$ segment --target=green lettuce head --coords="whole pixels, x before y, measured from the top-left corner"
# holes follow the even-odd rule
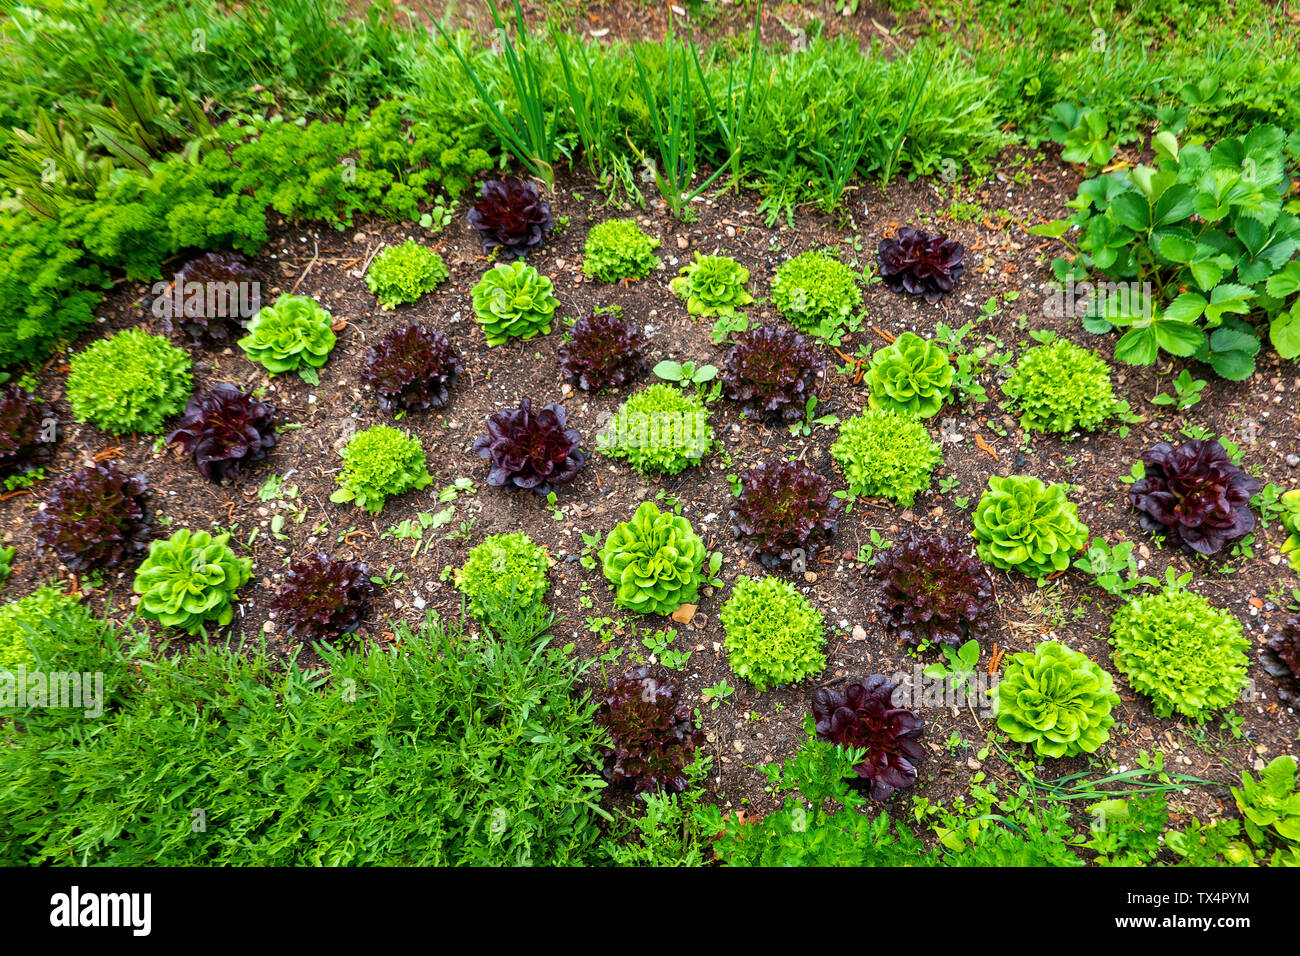
[[[233,596],[251,577],[252,559],[238,558],[228,546],[228,534],[213,538],[209,533],[180,529],[168,539],[152,542],[148,555],[135,574],[134,590],[140,597],[140,614],[168,626],[180,628],[192,634],[205,634],[207,624],[228,625],[233,619]]]
[[[1011,656],[1002,679],[993,691],[999,729],[1016,742],[1032,744],[1038,756],[1057,758],[1094,752],[1109,738],[1109,729],[1115,722],[1110,712],[1119,701],[1111,675],[1084,655],[1051,640],[1038,645],[1033,653],[1019,653]]]
[[[759,579],[744,577],[737,581],[732,596],[721,609],[720,618],[725,634],[725,643],[733,671],[762,691],[770,687],[792,683],[820,673],[825,667],[823,614],[788,582],[770,576]]]
[[[981,560],[1007,570],[1017,570],[1029,576],[1040,577],[1068,568],[1073,555],[1082,549],[1088,541],[1088,528],[1078,519],[1076,506],[1066,498],[1066,485],[1058,484],[1047,486],[1037,478],[1016,475],[1003,478],[994,476],[976,508],[973,533]]]
[[[617,524],[609,534],[600,553],[605,576],[615,586],[616,603],[620,606],[641,613],[670,614],[683,604],[696,601],[704,575],[705,546],[686,518],[670,513],[661,513],[655,504],[645,501],[637,510],[631,520]]]
[[[554,297],[552,281],[519,259],[507,264],[498,264],[484,274],[471,293],[474,311],[478,322],[483,327],[488,345],[497,346],[515,338],[527,339],[540,334],[549,334],[558,300]]]
[[[697,251],[693,261],[680,269],[680,276],[670,282],[671,289],[682,299],[686,300],[689,314],[710,317],[734,315],[737,309],[755,302],[745,287],[751,273],[734,260],[726,256],[703,255]]]
[[[269,372],[275,374],[307,368],[317,369],[324,365],[336,342],[330,313],[309,297],[285,294],[280,296],[273,306],[262,307],[250,322],[247,335],[237,342],[250,360],[261,365]]]
[[[1293,571],[1300,573],[1300,489],[1293,489],[1284,493],[1281,498],[1281,503],[1285,510],[1281,516],[1281,523],[1288,536],[1281,548],[1282,554],[1288,558],[1288,562]]]
[[[1175,712],[1199,722],[1239,699],[1247,681],[1249,640],[1243,635],[1241,625],[1234,615],[1209,603],[1203,596],[1173,586],[1159,594],[1139,596],[1124,604],[1112,617],[1110,632],[1114,664],[1135,690],[1150,697],[1153,711],[1158,717],[1167,718]]]
[[[523,532],[493,534],[470,551],[464,566],[455,573],[456,586],[467,596],[470,616],[485,622],[491,614],[510,606],[542,602],[549,587],[547,573],[551,562],[547,551],[534,543]]]
[[[910,332],[904,332],[893,344],[875,351],[865,378],[870,391],[869,402],[871,408],[885,408],[922,418],[934,416],[950,396],[953,372],[948,353],[934,342],[925,340]]]

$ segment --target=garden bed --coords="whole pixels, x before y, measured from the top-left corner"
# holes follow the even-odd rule
[[[1157,543],[1138,529],[1121,479],[1148,446],[1192,424],[1237,442],[1265,481],[1288,484],[1297,430],[1296,373],[1268,362],[1245,384],[1211,378],[1201,403],[1183,414],[1152,406],[1166,367],[1117,368],[1117,391],[1145,421],[1065,442],[1035,434],[1029,441],[1000,403],[995,372],[981,377],[991,401],[944,410],[944,460],[929,488],[907,509],[876,498],[857,502],[828,548],[802,573],[782,572],[827,615],[827,670],[809,682],[758,693],[728,667],[718,612],[726,593],[705,595],[692,625],[636,617],[617,608],[599,570],[581,565],[584,533],[604,535],[644,500],[676,501],[710,548],[724,553],[723,580],[763,571],[733,540],[729,476],[763,461],[795,457],[823,475],[839,474],[829,454],[837,429],[815,425],[808,436],[742,418],[725,398],[709,407],[721,449],[678,476],[650,479],[601,454],[557,496],[558,516],[539,496],[487,487],[486,464],[470,452],[487,416],[520,400],[563,403],[587,444],[630,390],[593,395],[574,390],[557,366],[563,332],[488,349],[468,297],[486,265],[475,235],[459,214],[441,235],[365,219],[342,231],[308,224],[280,224],[257,261],[269,278],[269,292],[312,296],[346,325],[316,388],[288,375],[271,380],[236,349],[212,354],[196,364],[196,391],[224,381],[264,393],[292,425],[267,460],[231,486],[205,482],[175,446],[159,449],[152,438],[116,438],[70,421],[58,362],[49,363],[41,392],[65,429],[49,474],[59,475],[84,461],[114,459],[123,469],[148,475],[158,528],[217,525],[254,561],[255,577],[241,593],[232,639],[265,639],[272,657],[318,664],[314,651],[284,633],[267,611],[288,561],[314,551],[361,560],[390,582],[360,634],[366,641],[393,641],[395,621],[419,622],[427,611],[458,617],[461,597],[446,576],[486,534],[522,530],[552,554],[553,634],[582,660],[602,659],[586,676],[593,692],[635,659],[650,659],[645,636],[676,631],[674,648],[692,652],[677,677],[683,697],[699,714],[715,764],[708,788],[724,806],[760,813],[777,806],[756,767],[789,758],[801,741],[812,688],[904,671],[934,658],[915,659],[876,621],[877,582],[858,556],[875,531],[888,541],[911,529],[969,535],[971,510],[990,475],[1027,474],[1074,485],[1081,516],[1095,537],[1135,540],[1149,575],[1196,570],[1197,591],[1236,614],[1257,647],[1288,615],[1278,604],[1280,526],[1256,533],[1255,557],[1229,559],[1232,574]],[[692,206],[699,220],[682,224],[654,206],[644,212],[603,205],[596,184],[580,176],[560,180],[553,206],[568,224],[529,259],[554,281],[562,315],[573,319],[610,304],[647,330],[649,358],[720,364],[725,349],[710,340],[711,322],[690,317],[667,283],[695,252],[730,254],[749,270],[760,301],[778,264],[809,247],[833,247],[858,268],[873,262],[876,243],[902,225],[939,228],[966,244],[970,266],[953,295],[934,306],[875,284],[867,293],[865,326],[839,346],[849,356],[860,342],[873,350],[906,330],[932,338],[937,323],[975,325],[970,337],[1016,352],[1032,343],[1027,332],[1049,328],[1090,348],[1105,344],[1070,321],[1043,316],[1049,245],[1024,227],[1060,215],[1079,178],[1072,168],[1039,154],[1008,151],[997,165],[1007,172],[964,194],[959,219],[934,183],[862,188],[838,218],[801,212],[797,227],[766,227],[749,199],[727,194]],[[358,381],[364,352],[386,330],[413,321],[445,331],[465,357],[466,370],[446,408],[411,414],[398,423],[422,438],[436,480],[429,488],[393,499],[378,517],[329,500],[340,464],[339,447],[352,430],[391,420]],[[1275,702],[1272,680],[1253,662],[1251,674],[1261,698],[1237,707],[1241,723],[1198,725],[1156,719],[1143,699],[1122,688],[1115,730],[1100,755],[1062,760],[1052,773],[1137,767],[1139,752],[1164,751],[1168,768],[1228,785],[1253,766],[1293,747],[1300,717]],[[998,619],[985,644],[1010,654],[1050,637],[1105,661],[1107,625],[1117,602],[1072,570],[1042,588],[1023,576],[995,572]],[[940,802],[966,792],[990,723],[965,709],[926,708],[918,793]],[[362,280],[363,267],[379,249],[408,237],[432,244],[451,266],[450,281],[416,304],[382,312]],[[661,242],[662,269],[640,282],[607,285],[582,276],[582,241],[596,222],[629,214]],[[73,345],[73,352],[108,330],[138,326],[158,333],[148,285],[123,283],[104,304],[100,328]],[[829,361],[816,412],[847,418],[865,406],[865,392],[830,346],[821,347]],[[458,479],[470,479],[478,491],[455,499],[450,523],[417,542],[382,537],[401,522],[446,509],[437,494]],[[24,543],[40,486],[2,503],[5,543]],[[130,570],[86,590],[95,606],[126,614],[132,602]],[[23,555],[10,581],[16,594],[61,573],[56,561]],[[1225,789],[1197,787],[1175,801],[1204,820],[1229,807]],[[701,695],[722,681],[736,692],[716,707]],[[273,475],[297,495],[259,495]],[[751,314],[762,322],[777,318],[770,303],[761,301]]]

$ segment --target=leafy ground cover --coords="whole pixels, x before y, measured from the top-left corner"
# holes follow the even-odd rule
[[[513,142],[484,111],[452,111],[436,150],[408,127],[390,176],[356,186],[339,158],[361,160],[391,85],[407,90],[407,117],[418,123],[434,100],[474,102],[473,75],[509,90],[540,81],[546,101],[568,102],[565,66],[531,48],[458,37],[457,55],[397,29],[401,16],[378,4],[339,29],[306,3],[285,5],[278,17],[161,21],[231,39],[279,35],[286,57],[217,76],[203,57],[172,59],[152,80],[180,118],[185,95],[216,96],[223,115],[307,116],[324,127],[318,154],[260,133],[257,154],[322,174],[311,189],[223,168],[238,140],[210,148],[203,203],[250,196],[247,252],[269,314],[282,295],[312,300],[314,354],[307,373],[253,362],[241,347],[192,348],[195,395],[227,383],[271,406],[278,435],[222,485],[197,472],[193,450],[155,435],[99,430],[69,388],[70,359],[122,330],[167,335],[165,275],[202,242],[183,229],[141,258],[137,234],[90,239],[127,201],[142,234],[164,210],[120,191],[131,162],[71,116],[60,120],[120,173],[55,179],[52,222],[9,194],[5,205],[29,236],[69,235],[83,252],[54,283],[70,321],[31,349],[8,352],[13,380],[34,393],[58,437],[40,471],[10,474],[0,519],[10,558],[6,600],[60,579],[93,611],[126,627],[110,640],[137,647],[129,670],[182,708],[164,720],[123,686],[108,733],[84,740],[74,721],[9,714],[29,747],[66,734],[80,755],[52,769],[11,743],[0,814],[23,825],[19,861],[170,862],[607,862],[587,836],[608,829],[624,838],[614,862],[1013,862],[1287,861],[1286,811],[1245,811],[1257,837],[1238,829],[1233,788],[1295,750],[1300,721],[1259,653],[1297,609],[1281,496],[1297,482],[1300,375],[1265,340],[1246,379],[1223,379],[1191,355],[1162,354],[1145,366],[1114,361],[1115,341],[1060,309],[1052,264],[1066,249],[1038,226],[1066,217],[1082,181],[1152,161],[1157,126],[1190,138],[1242,136],[1265,121],[1294,134],[1294,101],[1274,94],[1295,62],[1268,52],[1296,28],[1285,8],[1195,4],[1208,35],[1183,42],[1163,28],[1183,8],[1094,15],[1105,41],[1063,14],[1037,14],[1022,26],[1051,67],[995,69],[1009,6],[861,10],[804,27],[808,50],[765,10],[754,74],[773,78],[745,115],[759,146],[728,146],[741,100],[703,98],[701,83],[724,92],[726,51],[749,51],[749,17],[696,17],[701,60],[679,41],[612,48],[606,35],[568,66],[608,71],[614,115],[522,127],[542,138]],[[278,757],[185,749],[183,721],[228,711],[247,735],[309,754],[330,726],[358,746],[382,731],[405,742],[387,759],[340,758],[338,779],[368,780],[378,793],[482,777],[481,768],[459,766],[446,741],[485,732],[469,709],[435,716],[462,693],[507,716],[492,738],[510,764],[467,817],[437,834],[385,830],[387,816],[456,816],[446,807],[387,805],[366,848],[334,836],[305,852],[300,833],[337,826],[336,796],[309,774],[273,779],[262,796],[220,812],[224,783],[195,774],[175,812],[203,809],[258,850],[241,857],[220,838],[176,843],[163,825],[57,818],[60,789],[154,754],[181,753],[197,767],[219,757],[231,780]],[[207,530],[251,565],[197,638],[131,618],[137,561],[75,573],[30,545],[32,520],[57,477],[108,461],[144,481],[154,539]],[[992,568],[975,644],[912,647],[886,626],[875,556],[910,534],[945,533],[967,546],[989,479],[1018,475],[1068,487],[1084,544],[1025,573]],[[1110,620],[1126,599],[1155,592],[1175,580],[1239,622],[1249,684],[1201,723],[1135,692],[1111,660]],[[792,326],[777,269],[808,251],[840,260],[861,296],[807,333],[825,368],[801,383],[802,416],[743,414],[718,376],[735,339],[751,326]],[[870,408],[874,357],[910,333],[943,348],[953,373],[933,389],[935,349],[891,349],[890,389],[899,392],[908,354],[923,354],[929,416],[921,420],[943,458],[906,508],[882,494],[852,499],[832,452],[842,425]],[[1087,752],[1054,741],[1051,757],[1005,735],[978,695],[924,698],[937,673],[975,687],[1051,640],[1111,673],[1116,693],[1089,696]],[[1238,501],[1213,557],[1155,539],[1129,501],[1153,445],[1216,440],[1252,482],[1249,525]],[[789,583],[825,620],[824,670],[759,691],[731,668],[721,612],[739,580],[771,574]],[[786,459],[806,465],[841,493],[834,533],[805,554],[769,567],[736,536],[730,512],[749,468]],[[646,502],[684,519],[707,555],[690,548],[692,601],[673,618],[627,609],[599,554],[611,530]],[[506,260],[465,217],[480,179],[539,158],[538,146],[554,151],[534,172],[555,224],[524,255],[549,292],[490,299],[482,277]],[[456,574],[488,536],[521,532],[548,552],[550,625],[466,623]],[[598,779],[609,745],[592,718],[612,679],[644,665],[677,745],[647,770],[617,748],[620,778],[671,780],[681,795],[641,800]],[[708,411],[707,451],[644,474],[599,446],[627,397],[661,379]],[[1064,340],[1102,355],[1116,405],[1091,373],[1084,433],[1024,430],[1026,406],[1003,393],[1024,353]],[[443,334],[454,353],[436,363],[440,401],[381,405],[366,376],[371,350],[414,323]],[[572,323],[610,313],[636,328],[646,361],[611,388],[586,390],[561,362]],[[964,252],[952,291],[932,302],[882,281],[875,251],[904,228],[949,236]],[[56,37],[73,65],[86,30],[25,39],[11,20],[4,108],[20,127],[59,96],[87,94],[98,77],[70,69],[44,87],[12,80]],[[353,563],[320,627],[297,626],[284,587],[316,553]],[[625,219],[658,244],[638,251],[640,279],[609,282],[585,267],[594,226]],[[699,256],[727,256],[749,274],[732,307],[704,316],[680,292]],[[369,269],[382,252],[411,240],[440,256],[436,278],[377,299]],[[577,433],[516,467],[522,400],[566,410],[541,441]],[[425,461],[348,462],[377,425],[416,437]],[[664,136],[656,121],[673,117],[673,83],[690,84],[699,136],[689,148]],[[95,30],[122,52],[123,82],[140,84],[139,41],[117,33],[147,6],[106,17]],[[164,183],[179,171],[178,136],[156,118],[156,154],[129,175]],[[402,489],[362,488],[382,511],[339,500],[340,479],[362,470],[403,475]],[[835,125],[862,87],[880,90],[873,129],[798,124],[809,113]],[[543,763],[528,764],[515,717],[536,706],[551,714]],[[875,674],[902,688],[923,729],[899,718],[884,744],[870,730],[890,702]],[[369,65],[348,75],[304,54],[293,18],[309,33]],[[521,337],[486,335],[480,315],[532,314],[540,297],[549,310]],[[780,821],[805,809],[842,844],[795,845]],[[1227,36],[1273,64],[1247,97]],[[7,143],[10,188],[32,183],[31,144],[16,134]],[[294,738],[284,741],[267,703],[286,695],[306,701]],[[377,696],[355,721],[327,689],[350,678]],[[976,833],[969,821],[995,806],[1021,829]],[[512,803],[539,775],[555,786],[542,809]],[[858,753],[808,743],[810,714],[818,720]],[[1296,156],[1281,149],[1281,204],[1295,203]],[[893,797],[864,814],[846,776]],[[171,798],[144,783],[129,798],[152,813]],[[1054,661],[1020,662],[1019,683],[1050,679]],[[382,710],[418,686],[433,710]],[[1020,738],[1040,740],[1041,714],[1017,715]],[[304,792],[296,817],[255,819]],[[1286,805],[1284,772],[1269,770],[1269,799]],[[348,653],[301,640],[318,632],[354,646]],[[1092,671],[1061,654],[1063,671],[1099,685]],[[528,491],[556,460],[564,480]],[[662,35],[647,12],[628,36]],[[419,197],[393,190],[432,170]],[[620,8],[585,11],[588,33]],[[1145,787],[1144,802],[1094,808]],[[495,415],[502,432],[474,453]],[[510,648],[495,658],[474,633]],[[528,482],[490,482],[498,467]],[[1215,68],[1183,69],[1194,52]],[[27,247],[8,274],[31,268]],[[860,51],[869,36],[889,55]]]

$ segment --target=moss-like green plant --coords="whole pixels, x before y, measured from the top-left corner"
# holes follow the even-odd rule
[[[472,290],[473,307],[478,321],[483,328],[489,346],[500,345],[514,338],[528,339],[540,334],[549,334],[558,302],[554,295],[552,281],[519,259],[508,264],[499,264],[488,270]]]
[[[843,423],[831,453],[843,470],[852,496],[884,496],[910,507],[918,493],[929,485],[932,471],[942,458],[940,446],[932,440],[921,422],[912,416],[894,410],[881,408],[867,410]]]
[[[686,301],[689,314],[710,317],[734,315],[737,309],[755,302],[745,287],[750,277],[750,272],[733,259],[724,256],[704,255],[696,251],[694,261],[681,268],[679,277],[673,279],[669,284],[678,297]]]
[[[904,332],[893,344],[875,351],[865,377],[869,390],[869,407],[890,409],[922,418],[933,417],[950,397],[953,372],[948,353],[936,343],[925,340],[910,332]]]
[[[1115,722],[1110,712],[1119,702],[1110,674],[1085,656],[1054,641],[1047,641],[1037,646],[1033,653],[1018,653],[1011,656],[993,693],[998,727],[1016,742],[1031,744],[1039,756],[1060,758],[1084,752],[1093,753],[1109,738],[1109,729]]]
[[[1088,540],[1088,528],[1078,518],[1076,505],[1067,499],[1067,486],[1059,484],[1047,486],[1037,478],[1014,475],[1005,478],[993,476],[975,511],[973,535],[977,542],[977,552],[981,560],[1007,570],[1017,570],[1029,576],[1040,577],[1068,568],[1073,555],[1083,548]]]
[[[334,503],[352,502],[373,514],[381,512],[387,498],[427,487],[432,481],[422,444],[419,439],[388,425],[375,425],[352,436],[342,453],[343,467],[337,479],[340,486],[330,497]]]
[[[16,556],[16,548],[11,546],[6,548],[0,548],[0,588],[1,590],[11,574],[13,558]]]
[[[772,299],[779,312],[800,329],[830,338],[842,327],[853,310],[860,304],[862,296],[855,275],[851,269],[827,253],[811,250],[784,262],[778,269],[772,283]]]
[[[599,554],[605,576],[615,588],[615,600],[619,606],[641,613],[670,614],[683,604],[696,601],[704,578],[705,545],[684,517],[670,513],[663,513],[650,501],[639,506],[631,520],[617,524],[609,534]]]
[[[237,341],[250,361],[260,364],[272,375],[297,370],[310,380],[315,375],[314,371],[325,364],[336,342],[330,313],[311,298],[286,294],[278,297],[274,305],[262,307],[249,324],[246,336]]]
[[[1109,629],[1114,663],[1135,690],[1150,697],[1155,715],[1166,718],[1176,712],[1199,722],[1238,699],[1247,680],[1249,640],[1243,636],[1241,625],[1233,615],[1191,592],[1172,587],[1159,594],[1136,597],[1115,612]]]
[[[156,433],[167,418],[183,410],[192,390],[191,360],[189,354],[174,346],[164,337],[149,334],[140,329],[128,329],[94,343],[71,359],[67,388],[67,397],[75,418],[112,434]]]
[[[233,596],[251,577],[252,559],[237,557],[228,545],[228,535],[213,536],[205,531],[194,532],[181,528],[168,539],[153,542],[134,579],[134,590],[140,597],[139,609],[141,614],[166,626],[180,628],[191,634],[206,634],[207,624],[228,625],[233,619]]]
[[[770,687],[793,683],[818,674],[825,668],[823,614],[789,583],[770,576],[759,579],[741,578],[736,584],[731,597],[722,608],[720,617],[725,633],[725,644],[733,671],[763,692]]]
[[[598,445],[607,455],[623,458],[644,474],[659,472],[675,475],[690,465],[698,464],[711,445],[713,436],[708,421],[708,414],[700,398],[672,385],[657,382],[633,394],[619,409],[615,418],[598,438]]]
[[[507,607],[541,602],[549,587],[547,572],[551,562],[547,551],[533,542],[524,533],[503,533],[489,536],[469,552],[465,565],[455,573],[456,586],[467,596],[469,614],[481,621]]]
[[[433,291],[449,277],[449,270],[441,256],[436,252],[410,239],[398,245],[386,248],[375,257],[365,275],[366,287],[376,296],[382,308],[388,311],[400,304],[418,301],[425,294]]]
[[[1080,429],[1094,429],[1113,415],[1116,405],[1108,365],[1095,353],[1062,338],[1050,344],[1027,349],[1020,358],[1012,375],[1001,388],[1021,414],[1020,422],[1023,429],[1067,434]]]
[[[0,670],[13,670],[20,666],[31,668],[37,663],[30,644],[50,631],[48,620],[65,609],[82,608],[77,600],[57,587],[42,587],[16,600],[0,606]]]
[[[584,248],[583,272],[586,276],[606,282],[644,278],[658,266],[658,260],[652,251],[660,246],[660,240],[647,235],[639,229],[634,221],[629,219],[614,219],[600,223],[589,231]]]

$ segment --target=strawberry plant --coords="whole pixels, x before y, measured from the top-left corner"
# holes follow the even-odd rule
[[[1206,362],[1222,377],[1241,381],[1252,374],[1263,331],[1282,358],[1300,358],[1300,262],[1292,261],[1300,242],[1300,219],[1283,208],[1290,188],[1284,148],[1285,134],[1274,126],[1260,126],[1241,137],[1221,139],[1211,150],[1196,144],[1181,146],[1169,130],[1154,137],[1155,165],[1117,171],[1084,182],[1070,205],[1076,210],[1069,218],[1032,227],[1030,232],[1062,240],[1073,256],[1054,260],[1053,269],[1061,285],[1078,284],[1094,272],[1109,280],[1098,294],[1085,297],[1083,325],[1095,334],[1123,328],[1115,347],[1116,359],[1132,364],[1151,365],[1161,352]],[[1080,232],[1076,245],[1064,237],[1076,226]]]

